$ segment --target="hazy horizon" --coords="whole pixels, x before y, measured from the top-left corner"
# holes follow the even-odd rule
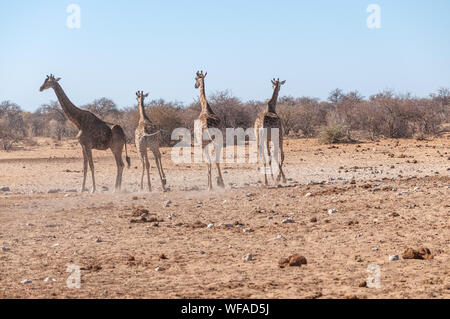
[[[444,0],[428,1],[348,1],[344,3],[323,0],[314,2],[294,1],[259,1],[216,3],[206,1],[186,2],[107,1],[38,1],[30,3],[22,0],[10,3],[0,2],[0,42],[4,50],[0,51],[0,101],[9,100],[19,105],[26,111],[34,111],[42,104],[57,99],[52,91],[39,92],[39,88],[48,73],[62,78],[61,85],[72,102],[80,107],[100,97],[111,98],[120,108],[136,104],[135,93],[138,89],[150,93],[150,99],[161,99],[189,104],[197,98],[200,93],[193,88],[196,70],[208,71],[206,86],[207,94],[228,90],[243,101],[268,99],[272,93],[270,81],[274,76],[287,81],[279,96],[307,96],[326,100],[330,91],[339,88],[345,91],[357,90],[365,97],[387,89],[423,98],[443,87],[450,87],[450,43],[447,39],[450,28],[450,2]],[[366,20],[372,14],[365,11],[370,4],[377,4],[381,9],[381,29],[369,29]],[[70,29],[65,21],[71,14],[66,11],[71,2],[77,4],[81,10],[80,29]]]

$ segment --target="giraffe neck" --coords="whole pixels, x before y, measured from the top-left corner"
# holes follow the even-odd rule
[[[266,112],[276,113],[276,108],[279,91],[279,87],[276,87],[274,90],[272,98],[269,100]]]
[[[200,89],[200,100],[202,108],[202,113],[214,114],[207,100],[205,92],[205,87],[204,78],[201,82]]]
[[[140,122],[146,121],[144,120],[150,121],[150,120],[147,115],[145,111],[144,105],[144,101],[139,100],[138,103],[139,110],[140,116]]]
[[[54,90],[60,104],[64,112],[70,121],[74,123],[80,130],[81,128],[81,119],[83,114],[83,110],[80,109],[75,106],[69,99],[58,82],[53,87]]]

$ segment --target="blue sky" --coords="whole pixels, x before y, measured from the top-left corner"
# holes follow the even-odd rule
[[[37,92],[47,73],[53,73],[62,78],[61,83],[67,94],[75,104],[82,105],[104,96],[112,99],[121,107],[135,104],[135,90],[149,91],[151,97],[190,103],[199,95],[194,88],[194,77],[197,70],[208,70],[207,93],[228,89],[243,100],[268,99],[272,92],[269,80],[276,76],[288,81],[282,90],[281,95],[310,96],[326,99],[330,91],[338,87],[347,91],[356,89],[366,96],[388,88],[404,93],[409,92],[418,96],[425,96],[443,86],[450,87],[450,0],[385,0],[302,1],[298,0],[232,0],[222,1],[104,0],[37,0],[0,1],[0,100],[10,100],[31,111],[50,100],[57,100],[53,92]],[[81,29],[69,29],[66,24],[68,4],[77,3],[81,9]],[[381,29],[369,29],[365,23],[370,14],[365,10],[372,2],[381,6]]]

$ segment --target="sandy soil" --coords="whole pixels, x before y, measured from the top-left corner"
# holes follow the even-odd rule
[[[0,298],[338,298],[450,298],[450,141],[448,136],[429,141],[389,140],[331,147],[314,140],[287,140],[286,145],[286,173],[289,183],[282,187],[261,188],[261,177],[253,164],[224,164],[225,190],[206,191],[206,168],[201,165],[176,165],[170,162],[170,149],[164,149],[163,156],[170,192],[163,193],[154,165],[152,173],[153,193],[140,192],[139,185],[141,170],[134,146],[131,147],[132,167],[124,172],[124,193],[112,194],[116,165],[110,152],[94,152],[99,194],[83,194],[71,192],[81,188],[82,174],[81,150],[75,140],[59,144],[41,139],[38,145],[0,154],[0,187],[7,186],[12,190],[0,194]],[[369,276],[366,268],[374,263],[381,269],[381,289],[360,287]],[[402,254],[408,248],[428,247],[434,256],[431,260],[402,259]],[[68,264],[81,266],[81,289],[69,289],[66,284]],[[294,254],[304,255],[308,265],[280,268],[277,261]],[[157,221],[146,223],[133,223],[133,212],[140,207],[146,209]],[[389,261],[389,255],[400,255],[399,261]],[[253,260],[244,262],[246,254],[253,254]],[[291,217],[294,223],[281,223]],[[50,276],[56,282],[44,282]],[[50,189],[60,190],[48,195]]]

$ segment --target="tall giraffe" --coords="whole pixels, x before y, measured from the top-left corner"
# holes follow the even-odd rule
[[[204,75],[202,70],[201,72],[197,72],[195,80],[196,81],[195,86],[196,89],[200,89],[200,100],[202,109],[198,119],[200,121],[202,134],[206,131],[211,128],[222,129],[222,124],[220,119],[214,112],[207,101],[205,90],[205,80],[207,73],[207,71]],[[211,160],[207,161],[208,177],[208,189],[211,190],[213,189],[212,182],[212,167]],[[220,163],[216,161],[216,165],[218,172],[217,185],[222,188],[226,187],[225,186],[220,167]],[[209,142],[202,140],[202,146],[203,154],[205,154],[205,149]]]
[[[163,169],[160,150],[161,131],[157,127],[148,117],[144,108],[144,103],[145,99],[149,94],[144,94],[143,91],[136,92],[139,110],[139,123],[135,131],[135,135],[136,145],[140,155],[143,168],[141,179],[141,189],[143,189],[143,183],[145,171],[147,171],[147,178],[149,191],[152,191],[150,175],[150,164],[147,153],[148,147],[153,153],[160,177],[163,190],[166,191],[166,177]]]
[[[88,111],[77,108],[69,99],[58,82],[62,79],[60,78],[55,78],[54,75],[49,75],[40,88],[40,92],[52,88],[55,93],[64,112],[70,121],[73,122],[80,131],[77,138],[82,148],[84,161],[83,164],[83,180],[81,192],[86,191],[85,184],[86,184],[87,166],[89,164],[92,176],[92,194],[96,191],[95,175],[94,170],[94,165],[92,155],[92,149],[101,150],[111,149],[116,161],[117,169],[117,173],[115,185],[115,190],[119,191],[121,188],[124,164],[122,158],[123,147],[125,146],[127,166],[131,166],[130,159],[128,156],[126,144],[126,136],[121,126],[112,124],[112,128],[105,122],[101,120],[92,113]]]
[[[266,186],[268,185],[266,161],[264,153],[264,147],[266,147],[269,161],[269,166],[272,178],[273,180],[272,161],[270,147],[270,143],[272,139],[271,129],[278,129],[279,141],[279,149],[281,157],[281,162],[276,161],[279,165],[279,171],[277,179],[278,183],[282,177],[283,183],[286,183],[286,178],[282,167],[284,163],[283,136],[283,129],[282,122],[276,111],[277,100],[281,86],[287,82],[274,79],[271,81],[274,89],[272,97],[268,102],[267,107],[263,113],[259,116],[257,118],[255,122],[255,133],[258,150],[258,164],[262,156],[264,167],[264,182]],[[261,144],[266,141],[265,145]]]

